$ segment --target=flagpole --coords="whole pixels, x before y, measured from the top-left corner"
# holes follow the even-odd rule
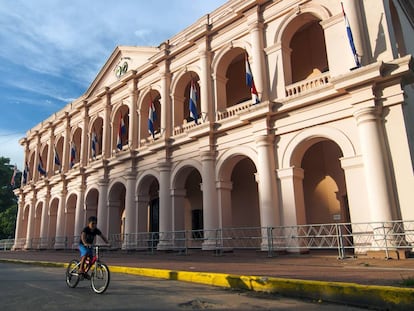
[[[359,60],[359,56],[356,50],[353,35],[349,21],[349,20],[345,12],[343,2],[341,2],[341,5],[344,18],[346,27],[347,33],[348,38],[352,53],[353,53],[354,60],[356,67],[350,69],[352,70],[353,69],[360,68],[361,66],[361,64]]]

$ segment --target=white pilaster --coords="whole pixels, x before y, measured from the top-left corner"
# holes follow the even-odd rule
[[[42,211],[40,229],[40,235],[39,233],[40,240],[40,244],[39,244],[41,249],[45,249],[49,246],[48,242],[49,236],[48,238],[49,214],[49,207],[51,195],[50,194],[50,189],[48,186],[46,197],[45,195],[45,200],[44,205]]]
[[[130,172],[125,176],[126,180],[126,184],[125,205],[125,231],[124,229],[125,237],[123,243],[122,249],[129,249],[133,246],[134,236],[136,228],[136,222],[137,206],[135,198],[135,187],[136,173]]]
[[[27,223],[26,239],[24,247],[24,249],[31,249],[32,247],[32,242],[34,230],[34,226],[35,206],[37,198],[36,197],[36,193],[34,188],[34,186],[32,190],[34,195],[30,203],[29,213]]]
[[[98,181],[99,196],[98,201],[98,205],[97,216],[98,226],[104,235],[108,237],[109,239],[108,232],[108,197],[107,199],[108,193],[108,180],[103,178]]]
[[[388,175],[386,171],[386,162],[384,154],[387,152],[383,149],[383,143],[381,139],[379,127],[379,110],[375,107],[367,107],[358,110],[354,113],[357,123],[365,171],[365,175],[368,195],[369,200],[370,214],[371,221],[379,222],[392,220],[391,204],[391,200],[387,183],[388,181]]]
[[[159,202],[159,224],[160,238],[160,242],[157,247],[159,249],[166,249],[170,246],[168,242],[168,236],[172,230],[172,211],[170,193],[170,172],[171,166],[169,162],[163,162],[159,163],[160,177]]]
[[[65,185],[63,185],[63,189],[62,190],[57,213],[57,219],[56,230],[55,243],[54,248],[57,249],[62,249],[66,247],[65,225],[65,217],[66,211],[65,213],[66,202],[67,190]]]
[[[252,60],[253,58],[252,67],[253,75],[257,91],[258,91],[260,100],[263,101],[268,100],[269,96],[268,91],[267,74],[264,51],[264,31],[263,33],[264,26],[262,20],[260,16],[260,8],[258,5],[254,14],[249,18],[251,20],[248,21],[251,40],[252,50]]]

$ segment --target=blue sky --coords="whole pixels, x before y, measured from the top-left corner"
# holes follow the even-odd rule
[[[11,158],[11,164],[15,164],[22,170],[24,159],[23,149],[17,141],[25,135],[27,131],[84,93],[92,82],[117,45],[146,46],[157,46],[197,20],[226,2],[226,0],[158,0],[152,1],[132,0],[0,0],[0,108],[0,156]]]

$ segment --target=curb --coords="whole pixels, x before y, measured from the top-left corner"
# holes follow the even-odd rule
[[[157,278],[189,282],[234,289],[249,290],[258,292],[275,293],[290,297],[305,298],[320,301],[326,301],[368,308],[375,308],[381,310],[406,310],[413,309],[414,305],[414,289],[388,286],[382,286],[362,285],[354,283],[316,281],[270,277],[248,276],[218,273],[179,271],[162,269],[142,268],[118,266],[109,266],[110,271],[114,273],[122,273]],[[28,264],[53,267],[66,267],[66,263],[51,262],[8,259],[0,259],[1,262]]]

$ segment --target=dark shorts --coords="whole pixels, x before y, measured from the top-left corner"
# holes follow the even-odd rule
[[[86,256],[90,257],[91,258],[93,257],[93,253],[92,248],[87,247],[82,244],[79,244],[79,248],[80,254],[81,257]]]

